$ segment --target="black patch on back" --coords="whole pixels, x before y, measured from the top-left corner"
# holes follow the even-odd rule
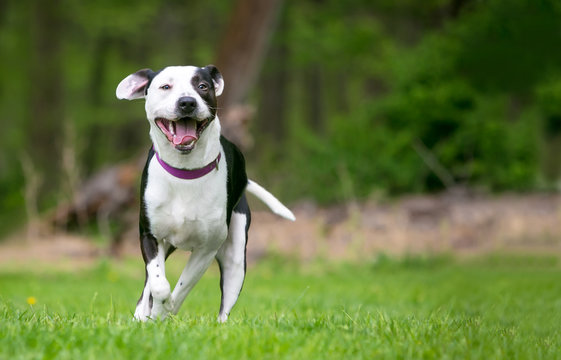
[[[248,182],[245,166],[245,160],[240,150],[232,143],[221,135],[220,140],[221,144],[224,150],[227,167],[227,224],[229,228],[232,212],[242,197],[243,194]]]

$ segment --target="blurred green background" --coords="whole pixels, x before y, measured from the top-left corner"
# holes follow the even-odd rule
[[[419,192],[435,192],[460,186],[487,192],[557,190],[561,167],[561,13],[561,2],[554,0],[347,0],[277,0],[273,18],[264,29],[266,41],[260,61],[253,66],[255,75],[247,92],[240,93],[240,101],[256,110],[247,130],[254,141],[245,148],[250,174],[286,201],[310,200],[325,204]],[[188,64],[203,66],[212,62],[220,66],[219,52],[236,32],[236,24],[252,24],[252,13],[237,21],[235,8],[245,1],[210,0],[197,2],[173,1],[79,1],[75,0],[31,1],[0,0],[0,234],[24,223],[27,205],[41,213],[70,198],[78,185],[105,166],[139,158],[150,145],[142,102],[118,102],[114,91],[121,78],[141,68],[159,69],[167,65]]]

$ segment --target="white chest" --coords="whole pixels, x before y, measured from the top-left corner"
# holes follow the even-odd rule
[[[176,178],[166,172],[153,157],[148,169],[148,178],[144,196],[146,209],[150,224],[150,230],[159,242],[165,241],[178,248],[189,251],[199,248],[218,248],[227,237],[226,213],[227,193],[226,186],[226,165],[223,155],[218,169],[198,179],[186,180]]]

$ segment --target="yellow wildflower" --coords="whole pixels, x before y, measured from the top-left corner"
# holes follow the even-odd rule
[[[36,304],[37,300],[35,297],[31,296],[26,299],[26,300],[29,305],[33,305]]]

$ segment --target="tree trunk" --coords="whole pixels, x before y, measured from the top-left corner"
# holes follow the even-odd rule
[[[62,99],[63,89],[62,69],[60,56],[61,50],[61,26],[62,22],[59,16],[60,6],[59,0],[50,1],[35,1],[33,7],[34,26],[32,28],[32,56],[30,74],[30,84],[29,101],[30,111],[27,126],[26,145],[30,152],[34,164],[45,179],[45,183],[50,190],[54,189],[59,178],[57,169],[61,167],[60,160],[62,135],[65,118]]]
[[[279,144],[286,134],[286,124],[287,90],[289,73],[286,65],[288,56],[288,49],[284,43],[277,42],[272,45],[267,56],[270,61],[265,67],[261,75],[259,84],[260,92],[258,114],[258,126],[261,132],[266,135],[267,140],[272,140],[276,143]],[[280,30],[284,31],[284,20],[279,25]]]
[[[302,78],[305,83],[303,84],[305,93],[307,94],[308,114],[307,112],[308,123],[312,129],[321,134],[324,130],[325,126],[324,122],[325,114],[323,101],[324,95],[322,70],[320,64],[316,64],[309,69],[307,73]]]
[[[270,36],[273,32],[275,27],[282,0],[238,0],[235,6],[224,36],[217,51],[216,64],[225,79],[225,89],[219,101],[223,133],[242,148],[247,146],[251,141],[245,140],[243,135],[240,135],[240,127],[247,123],[247,117],[251,116],[252,111],[243,108],[243,104],[260,71]],[[246,117],[245,119],[239,119],[240,114]]]
[[[282,0],[239,0],[235,7],[224,37],[217,52],[216,64],[226,79],[226,86],[221,99],[222,107],[226,108],[244,101],[250,88],[259,72],[269,38],[273,31]]]
[[[89,105],[93,109],[99,109],[102,105],[103,94],[102,93],[106,70],[106,64],[105,60],[107,53],[110,49],[110,38],[101,34],[96,40],[95,49],[92,55],[90,78],[88,82],[89,86],[88,96],[90,97]],[[99,151],[107,142],[106,137],[94,136],[89,136],[87,145],[90,150],[85,152],[82,157],[85,171],[89,174],[95,168],[99,155]],[[95,123],[89,126],[89,132],[93,134],[101,134],[104,128],[102,125]]]

